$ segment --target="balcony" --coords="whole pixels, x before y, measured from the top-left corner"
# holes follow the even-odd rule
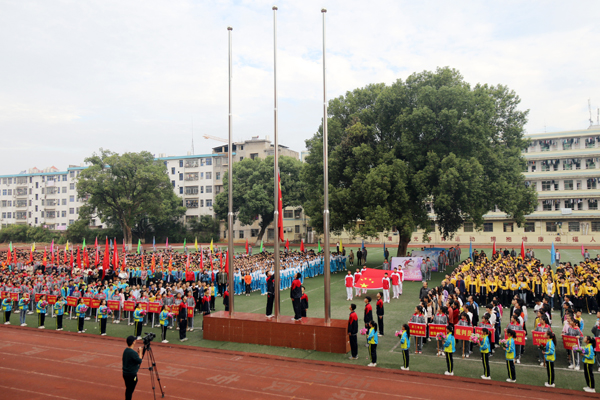
[[[15,196],[18,197],[26,197],[28,194],[27,189],[26,187],[20,188],[22,187],[17,187],[14,191]]]
[[[196,160],[187,160],[184,165],[186,169],[187,168],[197,168],[199,165],[197,158]]]

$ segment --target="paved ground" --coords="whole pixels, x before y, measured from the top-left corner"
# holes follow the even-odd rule
[[[225,398],[248,399],[336,399],[344,400],[377,398],[386,399],[462,399],[466,398],[545,400],[596,397],[587,393],[490,381],[482,381],[458,377],[449,377],[418,372],[409,372],[317,361],[302,360],[272,356],[183,346],[172,347],[158,343],[153,345],[161,380],[167,398],[193,400],[200,398],[221,399]],[[124,396],[124,386],[121,374],[121,355],[125,346],[123,339],[37,329],[0,326],[0,387],[3,399],[118,399]],[[134,398],[141,399],[153,398],[148,370],[140,370],[138,386]]]

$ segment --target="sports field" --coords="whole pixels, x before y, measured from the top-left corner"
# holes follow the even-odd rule
[[[399,300],[392,300],[390,304],[385,304],[385,336],[380,338],[378,349],[378,368],[400,369],[402,358],[394,332],[410,319],[418,300],[418,292],[421,286],[421,282],[404,282],[404,293]],[[350,361],[347,355],[332,354],[288,348],[278,348],[263,346],[202,340],[202,331],[196,330],[187,335],[189,339],[183,346],[198,346],[208,348],[266,354],[296,358],[362,365],[367,365],[367,349],[363,346],[359,346],[359,361]],[[517,366],[517,383],[543,386],[546,379],[545,369],[536,362],[537,354],[529,337],[528,345],[521,364]],[[558,334],[559,342],[557,348],[556,373],[556,387],[579,390],[586,386],[583,371],[567,370],[566,354]],[[437,374],[443,374],[445,370],[445,360],[436,356],[436,346],[434,341],[424,345],[423,355],[411,355],[410,372],[427,372]],[[332,318],[347,320],[349,310],[343,281],[344,273],[332,274]],[[323,317],[323,277],[305,279],[304,285],[309,298],[308,316]],[[460,359],[458,345],[455,357],[455,376],[478,378],[483,372],[477,349],[470,359]],[[235,311],[245,312],[264,313],[267,298],[256,291],[250,297],[235,296]],[[491,374],[493,380],[504,381],[507,377],[506,366],[502,352],[497,352],[491,359]],[[122,323],[118,325],[109,323],[107,330],[108,335],[122,338],[133,333],[133,328]],[[374,268],[380,266],[383,260],[383,248],[368,248],[368,266]],[[283,291],[281,295],[281,315],[292,317],[293,313],[289,298],[289,291]],[[577,262],[581,259],[580,250],[561,249],[562,260]],[[535,256],[545,263],[549,262],[550,254],[549,250],[535,249]],[[181,346],[177,331],[168,331],[169,346]],[[99,326],[93,321],[86,321],[86,334],[99,334]],[[585,334],[589,334],[596,318],[585,314]],[[76,321],[66,319],[64,326],[65,331],[76,332]],[[362,320],[362,298],[355,298],[359,320]],[[439,284],[442,274],[433,272],[430,286]],[[29,328],[37,326],[35,315],[29,315],[27,320]],[[554,332],[560,332],[558,313],[554,313]],[[52,329],[55,320],[47,318],[46,329]],[[218,297],[216,303],[217,310],[223,310],[222,299]],[[201,325],[201,316],[196,316],[194,324],[198,329]],[[146,327],[142,332],[155,332],[158,336],[159,330]],[[533,319],[530,312],[529,330],[533,329]],[[508,317],[506,312],[502,326],[506,326]],[[463,258],[468,256],[468,249],[463,249]],[[14,316],[13,324],[18,323],[18,317]],[[491,249],[484,249],[487,254],[491,254]],[[375,292],[367,294],[374,298]],[[364,337],[359,337],[360,344]]]

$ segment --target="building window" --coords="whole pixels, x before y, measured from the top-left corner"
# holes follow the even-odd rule
[[[552,211],[552,201],[548,200],[544,200],[543,203],[543,211]]]
[[[185,187],[185,194],[187,195],[198,194],[198,186],[189,186]]]
[[[216,172],[215,175],[216,176],[215,179],[217,180],[221,180],[221,174],[220,172]]]
[[[594,232],[600,232],[600,221],[592,221],[591,224],[591,231]]]
[[[586,159],[586,169],[596,169],[594,159]]]
[[[552,181],[542,181],[542,191],[551,191]]]
[[[206,206],[208,207],[212,207],[212,199],[207,199],[206,202]]]
[[[282,216],[285,218],[293,218],[293,210],[283,210],[284,215]]]
[[[75,209],[73,208],[69,208],[69,214],[74,215],[75,213]]]
[[[61,211],[61,217],[65,218],[67,215],[66,211]]]
[[[257,237],[258,235],[258,231],[259,233],[258,229],[251,229],[251,237]]]
[[[208,179],[212,179],[212,173],[210,172],[206,172],[205,176],[207,180]]]
[[[69,202],[74,202],[75,200],[75,196],[71,195],[69,198]]]
[[[74,223],[74,220],[69,220],[68,224],[71,225]]]
[[[564,208],[569,208],[573,210],[575,209],[575,204],[574,200],[570,199],[568,199],[564,201]]]
[[[483,226],[483,231],[486,232],[493,232],[493,223],[484,223]]]
[[[179,176],[179,181],[183,181],[183,173],[180,173]]]
[[[183,194],[183,187],[179,187],[179,194]]]
[[[592,189],[596,189],[597,187],[597,185],[596,178],[589,178],[591,179],[587,179],[587,188],[588,190]]]
[[[531,233],[535,232],[535,223],[533,222],[526,222],[524,225],[524,231],[527,233]]]
[[[174,175],[175,175],[176,171],[175,173],[175,167],[172,167],[171,170],[171,174]]]
[[[198,200],[186,200],[185,203],[186,208],[198,208]]]
[[[199,177],[199,175],[196,171],[195,173],[186,173],[185,176],[185,180],[188,181],[197,181]]]
[[[207,158],[206,160],[206,164],[207,166],[211,166],[212,164],[212,158]]]
[[[207,185],[206,188],[206,193],[212,193],[212,185]]]
[[[189,159],[191,160],[186,160],[185,165],[186,168],[193,168],[198,167],[198,159]]]
[[[183,160],[179,160],[179,167],[183,167],[184,163]]]
[[[251,152],[250,157],[253,161],[255,158],[258,158],[258,153],[252,153]]]
[[[202,198],[200,201],[200,207],[204,207],[204,201]]]
[[[513,224],[514,223],[503,223],[503,231],[506,232],[512,232],[514,231]]]
[[[75,183],[70,183],[69,187],[71,191],[72,190],[75,190]]]
[[[171,181],[173,188],[175,187],[175,181],[173,181],[175,180]]]
[[[300,233],[300,225],[295,225],[295,233],[298,233],[296,234]]]
[[[565,180],[564,183],[564,190],[573,190],[573,180]]]
[[[568,225],[569,232],[579,232],[580,230],[580,223],[578,222],[569,222]]]
[[[599,201],[590,199],[589,201],[588,199],[588,209],[591,210],[598,210],[598,202]]]
[[[241,230],[239,232],[239,238],[242,239],[244,238],[244,232],[245,231]]]

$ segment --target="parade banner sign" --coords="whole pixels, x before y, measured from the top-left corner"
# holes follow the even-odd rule
[[[11,291],[10,296],[13,301],[18,301],[19,299],[19,293],[12,292]]]
[[[439,333],[446,334],[446,331],[447,325],[437,324],[429,324],[429,331],[430,337],[435,338]],[[412,335],[412,330],[411,333]]]
[[[515,345],[525,345],[525,331],[521,330],[515,330],[516,336],[514,340],[515,341]],[[509,339],[509,338],[506,333],[506,329],[505,331],[505,339]]]
[[[124,301],[123,306],[123,311],[130,311],[130,312],[135,310],[135,302],[133,301]]]
[[[600,352],[600,340],[596,340],[596,343],[595,352]]]
[[[75,307],[77,304],[78,298],[72,296],[68,296],[66,299],[67,301],[67,305],[70,306]]]
[[[116,300],[107,300],[107,305],[109,308],[110,309],[114,311],[118,311],[120,307],[120,301]]]
[[[188,309],[187,307],[187,317],[189,318],[193,318],[194,316],[194,308],[189,307]]]
[[[140,309],[146,311],[148,311],[148,303],[146,302],[137,302],[139,303],[136,303],[140,305]]]
[[[175,305],[171,305],[173,306],[170,306],[170,312],[177,316],[179,313],[179,307]]]
[[[572,350],[573,347],[579,345],[579,338],[575,336],[562,335],[563,345],[566,350]]]
[[[35,295],[35,299],[34,299],[36,303],[38,302],[43,294],[39,293],[36,293]]]
[[[392,257],[391,263],[391,267],[392,271],[396,268],[404,270],[404,281],[422,281],[421,266],[423,261],[423,257]]]
[[[473,333],[473,328],[469,326],[461,326],[455,325],[455,333],[454,335],[456,340],[470,340],[470,338]]]
[[[536,346],[545,345],[548,339],[545,332],[542,332],[532,331],[533,343]]]
[[[415,323],[409,323],[410,332],[411,336],[422,337],[426,337],[426,330],[427,324]]]
[[[1,291],[3,292],[0,292],[0,297],[1,299],[5,299],[5,298],[9,297],[9,292],[5,291]]]
[[[90,307],[92,298],[88,297],[84,297],[82,298],[83,300],[83,304],[88,307]]]
[[[92,298],[90,302],[90,306],[92,309],[96,309],[99,308],[100,304],[100,299],[94,299]]]
[[[437,272],[441,270],[438,265],[438,259],[441,252],[446,249],[440,248],[425,248],[425,250],[418,251],[414,251],[410,254],[414,257],[422,257],[424,263],[427,257],[430,257],[430,261],[433,263],[432,272]]]
[[[151,302],[149,303],[148,304],[148,312],[153,313],[160,313],[161,306],[159,302]]]
[[[488,337],[489,337],[490,343],[494,343],[495,337],[494,329],[492,328],[493,329],[488,328],[489,333],[490,333]],[[483,330],[484,327],[475,327],[475,333],[480,334],[478,335],[482,336],[484,335]]]
[[[52,305],[56,304],[58,295],[48,295],[47,298],[48,303],[51,305]]]

